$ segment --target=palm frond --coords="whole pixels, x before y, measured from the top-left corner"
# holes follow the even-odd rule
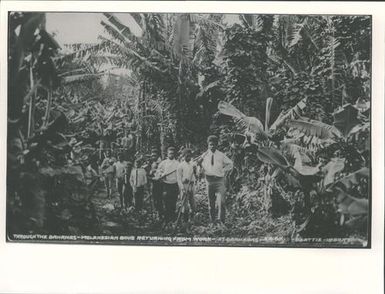
[[[141,55],[137,52],[129,47],[125,46],[124,46],[113,40],[102,37],[101,38],[105,44],[106,44],[111,48],[113,52],[116,51],[122,54],[123,54],[127,57],[127,61],[134,67],[138,66],[142,64],[148,67],[161,73],[164,73],[164,70],[160,69],[157,65],[152,62],[145,57]]]
[[[251,14],[241,14],[240,13],[239,18],[241,21],[243,26],[247,28],[252,28],[253,26],[254,21],[253,19],[255,16]]]
[[[148,36],[145,38],[151,40],[150,45],[152,45],[154,49],[163,51],[167,47],[166,42],[166,31],[165,22],[163,17],[162,14],[152,13],[148,14],[143,14],[143,23],[145,26],[146,35]]]
[[[191,14],[190,17],[191,22],[197,23],[199,25],[211,30],[219,30],[217,29],[224,31],[225,29],[225,27],[214,18],[211,14]]]
[[[254,15],[254,30],[259,31],[261,31],[263,28],[263,19],[258,15]]]
[[[160,59],[163,63],[165,62],[164,58],[166,57],[158,51],[156,50],[158,49],[153,48],[149,51],[149,47],[153,47],[155,46],[153,44],[147,48],[140,42],[134,42],[128,38],[127,38],[115,28],[107,24],[102,22],[102,24],[105,28],[108,33],[114,38],[112,39],[116,39],[118,40],[114,42],[117,43],[117,41],[134,52],[137,52],[140,56],[142,52],[146,54],[147,54],[147,59],[150,55],[152,57],[156,56],[156,61]],[[116,65],[117,65],[118,57],[116,54],[115,58],[115,62],[112,63]],[[121,53],[122,53],[122,50],[117,50]],[[99,38],[103,39],[103,36]],[[160,46],[156,46],[154,47],[159,47]],[[133,53],[136,56],[135,54]]]
[[[306,22],[307,21],[303,28],[303,37],[309,40],[310,42],[314,47],[317,51],[320,50],[321,46],[320,41],[320,37],[315,35],[315,31],[314,30],[310,28],[308,22],[309,18],[306,18]],[[315,18],[314,18],[313,21],[317,19]]]
[[[193,63],[198,64],[202,63],[205,57],[210,59],[214,57],[216,49],[216,33],[206,29],[202,26],[198,26],[195,39],[195,52],[193,60]]]
[[[286,49],[291,49],[289,48],[293,46],[293,40],[297,39],[298,30],[297,23],[297,17],[292,15],[288,15],[280,18],[281,26],[282,27],[281,34],[281,46]]]
[[[135,38],[133,39],[128,37],[116,28],[102,21],[101,23],[105,30],[112,38],[113,39],[119,42],[123,45],[129,47],[134,50],[142,52],[143,51],[147,51],[147,48],[144,47],[141,43],[142,42],[137,42]],[[99,39],[103,39],[103,37],[99,35]]]
[[[101,21],[101,25],[103,26],[105,31],[112,37],[118,40],[123,43],[129,38],[127,38],[120,32],[115,28],[113,27],[109,24],[103,21]]]
[[[289,28],[288,30],[288,34],[287,39],[288,37],[288,44],[287,42],[288,48],[289,48],[293,47],[298,44],[299,41],[302,40],[302,31],[304,30],[305,24],[306,23],[292,23]]]
[[[308,20],[310,19],[306,18],[300,23],[292,23],[292,28],[289,32],[288,36],[288,47],[290,48],[295,46],[302,40],[308,40],[318,51],[320,47],[314,35],[313,37],[312,31],[309,27]]]
[[[109,65],[114,67],[123,68],[128,68],[128,65],[126,61],[123,57],[116,54],[108,53],[99,53],[90,56],[89,61],[93,64],[97,65],[98,66],[105,65]]]
[[[89,56],[90,55],[99,52],[104,52],[107,50],[106,45],[105,43],[99,43],[95,44],[73,44],[73,48],[78,48],[75,51],[67,54],[60,55],[57,57],[53,58],[54,62],[60,67],[64,65],[64,64],[68,62],[72,62],[76,60],[83,60]],[[69,48],[70,44],[65,47]]]

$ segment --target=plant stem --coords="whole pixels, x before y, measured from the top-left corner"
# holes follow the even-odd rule
[[[44,122],[43,126],[46,127],[48,125],[49,121],[51,108],[52,102],[52,80],[50,79],[49,83],[49,87],[47,93],[48,94],[47,105],[44,121]]]
[[[28,127],[27,138],[30,138],[34,133],[34,118],[35,108],[35,104],[36,88],[30,97],[29,109],[28,122]],[[30,74],[30,86],[32,90],[34,87],[33,67],[33,62],[31,59]]]

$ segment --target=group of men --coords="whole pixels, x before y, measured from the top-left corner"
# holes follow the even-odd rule
[[[187,223],[192,221],[196,211],[194,195],[198,178],[205,177],[208,197],[209,216],[212,223],[224,224],[226,210],[225,205],[226,197],[225,174],[233,168],[233,162],[223,153],[217,150],[218,140],[217,136],[208,136],[208,150],[196,159],[192,159],[192,150],[187,148],[183,149],[178,161],[176,157],[176,149],[172,146],[167,149],[167,159],[161,160],[156,150],[152,150],[150,161],[146,165],[142,158],[136,158],[133,163],[125,160],[123,154],[120,154],[116,163],[112,158],[110,152],[107,152],[101,166],[101,171],[103,175],[108,198],[112,196],[113,179],[115,179],[122,209],[126,209],[133,206],[138,212],[142,211],[146,187],[149,187],[154,206],[160,219],[166,226],[171,224],[181,217]],[[177,209],[178,199],[180,204]],[[216,213],[216,202],[218,209]]]

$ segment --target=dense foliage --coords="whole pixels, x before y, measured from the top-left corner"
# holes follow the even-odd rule
[[[269,16],[239,15],[239,23],[229,24],[223,15],[210,14],[132,14],[123,22],[115,15],[106,13],[102,24],[108,37],[100,37],[99,44],[74,44],[59,52],[59,45],[45,30],[44,13],[15,13],[10,15],[8,126],[8,224],[23,224],[9,230],[28,230],[76,232],[96,230],[96,222],[92,204],[93,187],[85,185],[84,168],[95,154],[106,129],[113,130],[115,136],[120,136],[126,129],[135,134],[137,151],[145,155],[154,145],[164,153],[168,145],[192,145],[197,152],[204,150],[207,134],[220,135],[222,149],[232,156],[236,167],[228,177],[230,210],[244,220],[252,232],[256,214],[275,217],[290,215],[293,235],[324,237],[360,234],[367,236],[370,188],[370,116],[371,18],[364,16],[301,16],[289,15]],[[80,226],[70,223],[84,215],[88,219]],[[115,68],[126,68],[126,74],[113,74]]]

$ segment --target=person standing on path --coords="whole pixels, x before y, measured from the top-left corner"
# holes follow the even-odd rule
[[[141,165],[141,159],[140,161],[139,159],[135,161],[135,165],[131,172],[130,179],[130,183],[133,191],[135,206],[135,210],[137,211],[141,211],[143,207],[144,193],[144,188],[147,183],[147,175],[145,170]]]
[[[219,221],[220,224],[224,225],[226,209],[225,205],[226,197],[226,192],[225,173],[233,169],[233,162],[223,153],[217,150],[218,141],[218,137],[212,135],[208,137],[207,141],[208,145],[208,149],[197,162],[201,166],[206,178],[206,183],[208,198],[208,203],[210,219],[212,223]],[[215,204],[217,200],[218,206],[218,213],[216,218],[215,214]]]
[[[178,165],[177,174],[177,179],[180,192],[180,197],[181,205],[180,209],[183,214],[184,222],[187,223],[188,221],[193,219],[195,212],[194,189],[196,177],[195,175],[196,171],[196,167],[191,159],[192,155],[192,150],[187,148],[183,150],[183,156],[184,160]],[[188,213],[190,209],[190,214]]]
[[[126,169],[127,162],[123,160],[123,154],[119,154],[118,161],[114,163],[113,168],[114,166],[114,173],[116,180],[116,187],[119,194],[121,205],[121,209],[124,209],[124,196],[123,198],[124,179],[125,167]]]
[[[165,224],[175,221],[176,217],[176,205],[179,191],[177,182],[177,178],[176,174],[179,163],[175,158],[175,147],[169,147],[167,151],[167,159],[164,160],[159,164],[157,173],[159,174],[159,178],[163,184],[164,197],[165,219]]]
[[[158,214],[159,221],[160,219],[161,221],[164,217],[164,213],[163,198],[162,200],[163,194],[163,187],[162,183],[159,179],[158,180],[159,176],[157,173],[158,167],[161,161],[161,159],[158,154],[156,149],[153,149],[151,155],[150,165],[149,178],[151,182],[151,193],[155,208]]]
[[[106,154],[105,152],[105,157],[101,165],[102,175],[103,173],[105,186],[107,193],[107,198],[111,198],[112,192],[112,185],[114,173],[114,168],[113,166],[114,162],[113,158],[112,158],[109,150],[107,150]]]
[[[132,162],[128,161],[125,167],[124,176],[124,185],[123,192],[124,204],[126,209],[133,206],[133,191],[132,187],[130,183],[130,178],[133,165]]]

